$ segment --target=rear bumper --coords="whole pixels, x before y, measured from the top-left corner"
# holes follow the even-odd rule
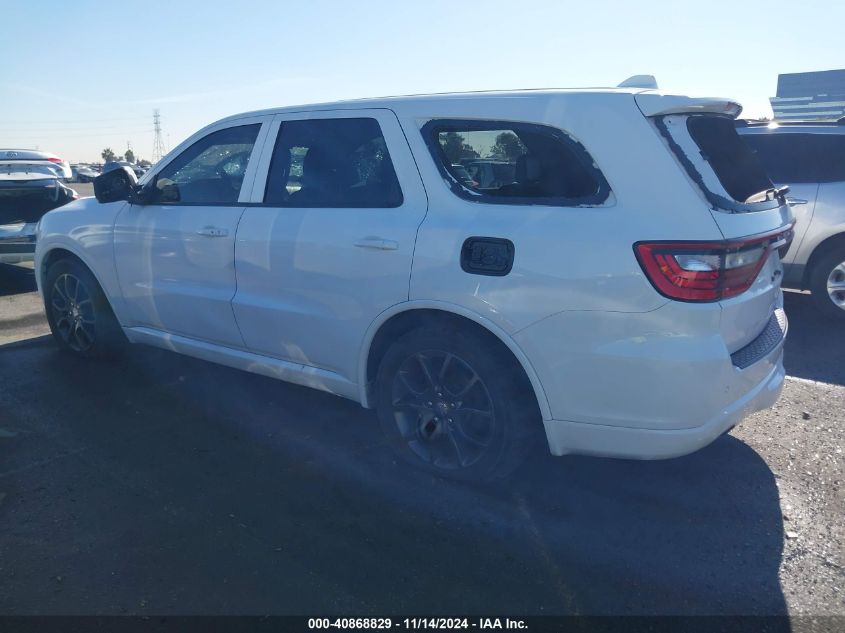
[[[693,305],[670,302],[653,312],[641,314],[600,312],[556,314],[514,335],[538,375],[552,414],[544,422],[551,453],[558,455],[572,453],[644,459],[655,459],[679,456],[703,447],[751,413],[771,406],[777,399],[784,381],[783,352],[787,323],[779,303],[771,319],[757,337],[740,350],[729,351],[720,333],[721,308],[712,304]]]
[[[35,238],[35,228],[37,223],[20,223],[12,225],[0,225],[0,263],[13,264],[28,261],[33,261],[36,243]]]
[[[561,455],[572,453],[611,457],[650,460],[677,457],[691,453],[708,445],[752,413],[771,407],[777,400],[782,390],[785,374],[782,362],[782,344],[776,352],[777,359],[770,373],[750,392],[721,411],[705,424],[693,428],[673,430],[662,430],[635,428],[550,420],[544,422],[548,441],[552,454]]]

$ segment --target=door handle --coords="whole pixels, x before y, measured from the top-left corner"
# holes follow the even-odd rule
[[[211,226],[206,226],[196,231],[198,235],[209,237],[224,237],[228,236],[228,229]]]
[[[788,197],[787,200],[788,204],[795,206],[799,205],[803,205],[808,203],[808,200],[805,199],[791,198]]]
[[[377,250],[397,250],[399,244],[395,241],[376,237],[365,237],[354,242],[354,246],[362,248]]]

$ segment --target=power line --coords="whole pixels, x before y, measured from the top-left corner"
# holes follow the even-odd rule
[[[158,162],[164,155],[166,153],[162,136],[160,113],[158,109],[154,109],[153,113],[154,133],[154,138],[152,154],[152,163],[154,164]]]
[[[138,128],[134,129],[122,129],[117,131],[101,132],[89,132],[64,134],[63,133],[36,132],[12,135],[7,135],[0,133],[0,144],[7,140],[22,139],[29,139],[42,137],[59,138],[83,138],[90,137],[94,138],[111,137],[119,137],[127,133],[147,133],[155,131],[149,128]]]
[[[35,124],[33,125],[52,124],[81,123],[89,123],[94,121],[83,119],[67,119],[63,120],[49,119],[40,119],[36,120],[24,120],[10,121],[6,120],[3,125],[13,126]],[[136,116],[134,117],[119,117],[97,118],[96,121],[101,122],[119,122],[130,121],[149,120],[144,116]]]

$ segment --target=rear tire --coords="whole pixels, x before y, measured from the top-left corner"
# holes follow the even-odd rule
[[[67,258],[56,261],[48,270],[44,287],[45,309],[52,334],[61,349],[78,357],[97,358],[106,358],[118,356],[125,349],[126,339],[104,293],[91,272],[77,260]]]
[[[542,424],[534,396],[520,367],[506,349],[500,349],[486,337],[473,331],[425,326],[405,334],[388,349],[379,367],[376,385],[376,405],[382,429],[395,452],[408,463],[439,476],[467,481],[488,481],[505,477],[524,461],[531,449],[539,446]]]
[[[845,248],[839,246],[822,255],[820,259],[815,262],[811,271],[808,285],[815,303],[820,312],[830,319],[845,320]]]

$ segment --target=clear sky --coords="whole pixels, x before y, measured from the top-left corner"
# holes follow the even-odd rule
[[[745,116],[772,115],[767,98],[775,94],[778,73],[845,68],[845,2],[792,0],[683,2],[658,0],[608,1],[455,0],[327,1],[216,0],[122,1],[30,1],[0,2],[0,147],[34,147],[55,152],[72,161],[95,160],[106,146],[122,154],[129,140],[137,156],[150,159],[153,141],[152,110],[160,108],[165,142],[171,148],[198,128],[226,115],[268,107],[349,98],[446,91],[540,87],[613,86],[632,74],[655,74],[662,89],[686,94],[733,97],[745,105]]]

